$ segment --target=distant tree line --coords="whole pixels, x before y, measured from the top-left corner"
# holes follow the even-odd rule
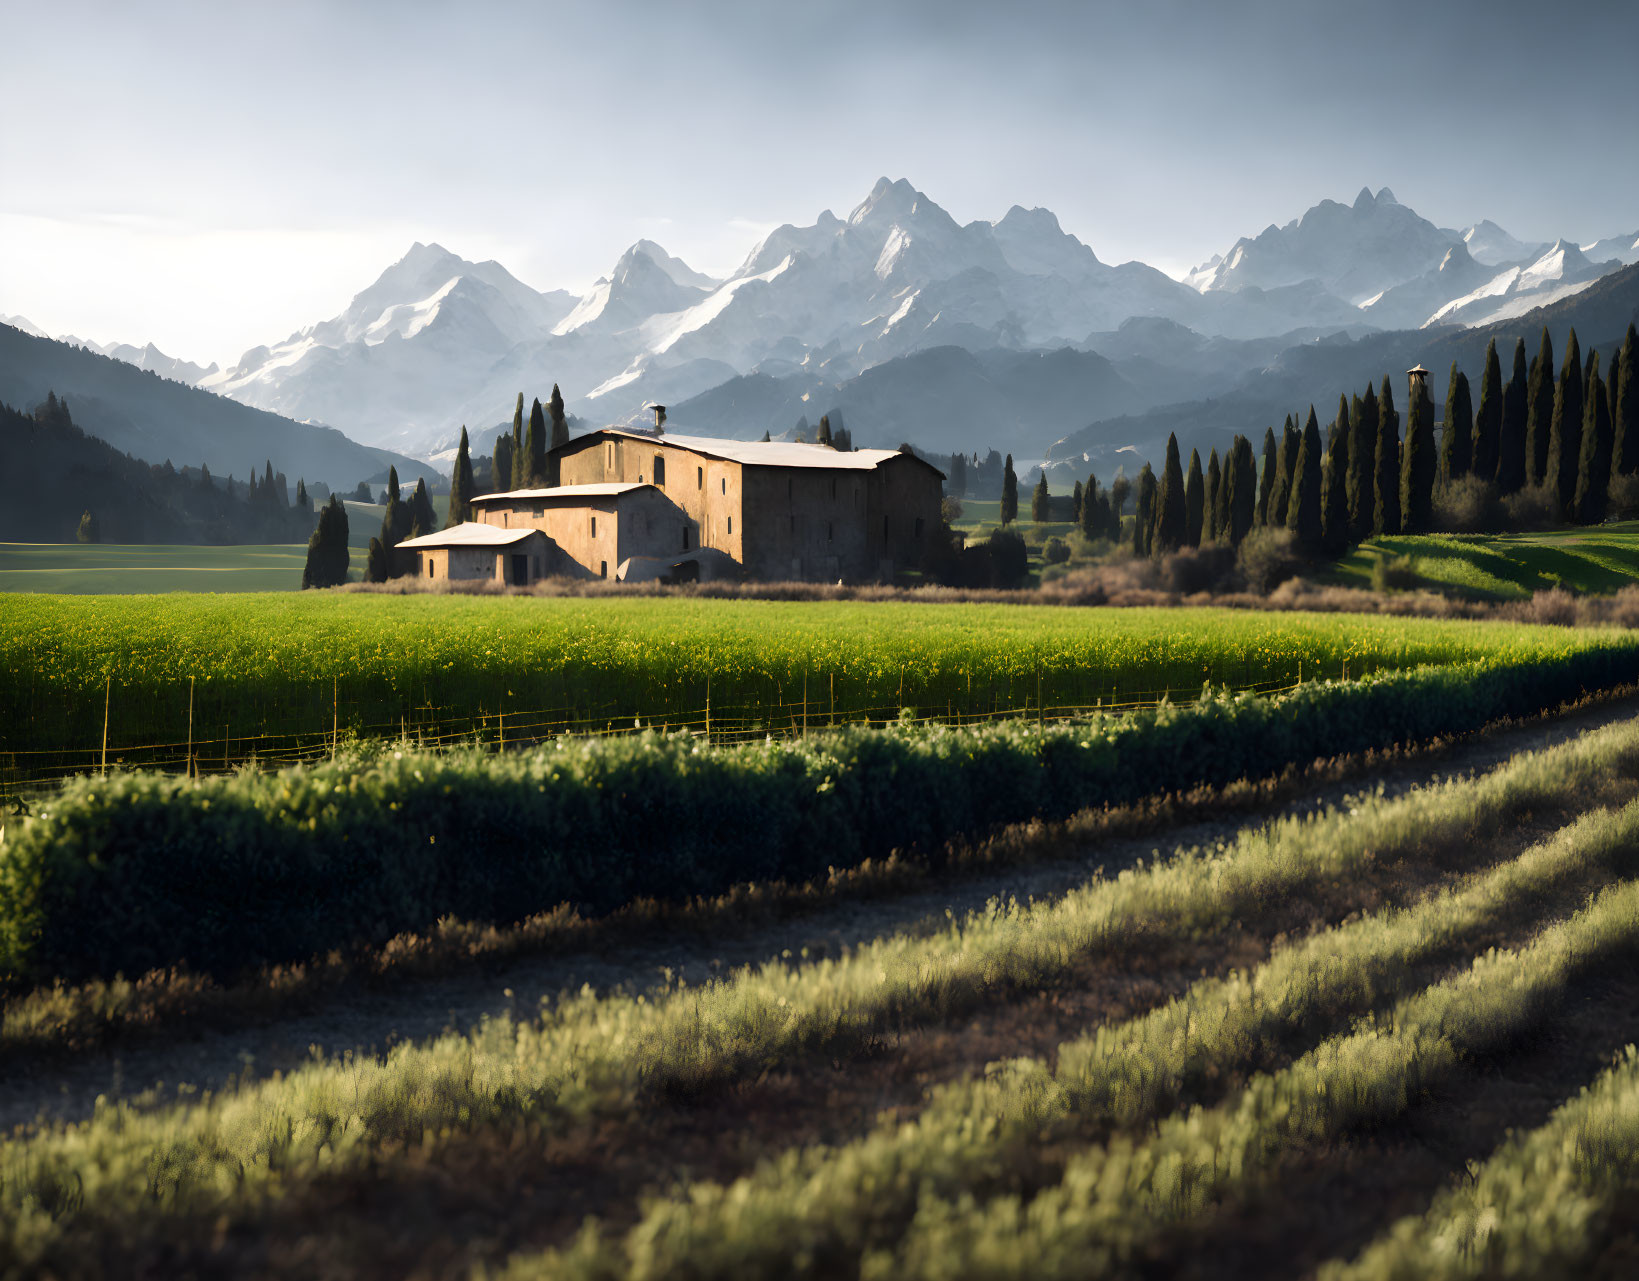
[[[1170,437],[1159,481],[1147,462],[1137,478],[1133,551],[1154,555],[1213,541],[1238,546],[1254,528],[1287,528],[1309,555],[1335,558],[1369,537],[1452,529],[1506,530],[1552,523],[1592,524],[1639,507],[1639,364],[1634,326],[1630,324],[1623,341],[1604,361],[1596,351],[1584,358],[1573,328],[1556,377],[1553,342],[1544,326],[1537,354],[1528,363],[1523,339],[1517,341],[1506,383],[1494,340],[1487,350],[1477,401],[1467,375],[1453,362],[1439,428],[1425,377],[1412,380],[1403,435],[1390,376],[1360,394],[1340,396],[1336,415],[1323,431],[1313,405],[1301,423],[1289,415],[1279,433],[1266,429],[1258,461],[1248,438],[1236,435],[1222,460],[1213,448],[1204,467],[1193,449],[1187,471],[1181,466],[1176,436]],[[1097,494],[1095,477],[1082,492]]]
[[[6,537],[29,541],[105,541],[123,543],[289,543],[304,540],[314,525],[313,504],[304,481],[299,478],[293,498],[285,476],[266,462],[261,470],[252,468],[246,481],[213,477],[207,465],[178,468],[168,459],[155,465],[139,460],[84,432],[73,420],[68,401],[52,392],[28,414],[0,405],[0,456],[8,475],[20,478],[9,503],[0,506],[0,529]]]

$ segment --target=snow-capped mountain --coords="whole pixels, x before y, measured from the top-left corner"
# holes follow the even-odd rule
[[[249,353],[204,383],[214,390],[294,418],[329,423],[367,442],[430,455],[451,446],[462,423],[478,429],[508,416],[517,392],[537,396],[558,382],[572,412],[591,422],[632,421],[650,401],[678,405],[738,379],[734,386],[837,387],[891,361],[949,346],[970,352],[1082,350],[1135,316],[1173,322],[1206,339],[1240,342],[1422,325],[1442,313],[1460,317],[1499,276],[1516,270],[1513,295],[1570,287],[1590,270],[1566,252],[1559,274],[1531,264],[1552,255],[1524,245],[1529,261],[1488,262],[1522,244],[1491,222],[1461,232],[1439,228],[1398,203],[1387,189],[1361,192],[1351,207],[1325,200],[1293,222],[1244,240],[1181,283],[1142,263],[1107,264],[1044,209],[1010,208],[999,220],[961,223],[908,181],[882,178],[845,219],[826,210],[810,225],[784,224],[768,234],[724,280],[699,273],[652,241],[639,241],[582,297],[535,291],[494,263],[470,263],[436,245],[416,245],[336,317]],[[879,445],[868,420],[854,420],[855,441]]]
[[[1596,264],[1576,244],[1560,240],[1535,259],[1508,266],[1468,293],[1452,299],[1435,311],[1426,324],[1458,324],[1471,327],[1508,319],[1575,294],[1622,264],[1616,259]]]
[[[1581,246],[1582,252],[1592,261],[1597,262],[1615,259],[1626,265],[1639,261],[1639,230],[1635,232],[1599,240],[1592,244]]]
[[[150,342],[140,347],[122,343],[101,344],[69,334],[55,335],[55,340],[117,359],[171,380],[197,386],[205,378],[218,372],[214,362],[208,367],[167,355]],[[0,323],[37,337],[48,338],[52,336],[20,316],[0,316]]]
[[[0,315],[0,324],[14,328],[35,337],[51,337],[42,330],[36,326],[25,317],[20,315]]]
[[[1386,186],[1375,194],[1363,187],[1351,206],[1325,199],[1282,228],[1272,225],[1254,238],[1242,238],[1226,253],[1192,272],[1187,281],[1202,292],[1233,291],[1252,286],[1271,288],[1316,280],[1333,295],[1359,305],[1390,288],[1436,268],[1458,233],[1443,231],[1398,202]]]
[[[1461,238],[1469,254],[1476,262],[1490,266],[1504,265],[1535,257],[1549,248],[1544,243],[1532,244],[1520,241],[1491,220],[1483,220],[1461,231]]]

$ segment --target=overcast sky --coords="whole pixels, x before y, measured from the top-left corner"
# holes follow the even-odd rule
[[[203,4],[0,0],[7,106],[0,138],[0,312],[97,341],[155,342],[170,354],[220,363],[337,312],[415,240],[436,241],[469,259],[495,258],[535,287],[585,289],[636,238],[651,237],[702,270],[726,273],[772,225],[811,222],[824,207],[845,215],[879,176],[905,177],[962,221],[1000,218],[1013,203],[1046,206],[1107,262],[1139,258],[1175,274],[1325,197],[1349,202],[1362,185],[1390,186],[1400,200],[1445,227],[1490,217],[1523,239],[1595,238],[1639,229],[1639,145],[1633,132],[1639,3],[1593,0],[1564,11],[1539,2],[1383,3],[1259,0],[1250,3],[732,2]]]

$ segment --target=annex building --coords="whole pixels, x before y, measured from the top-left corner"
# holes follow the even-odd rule
[[[743,441],[608,428],[575,438],[548,456],[559,485],[482,495],[472,502],[475,521],[399,544],[398,555],[416,558],[405,570],[431,578],[487,578],[519,586],[547,576],[565,575],[635,581],[664,577],[676,580],[747,577],[769,580],[885,580],[920,563],[940,523],[943,473],[912,454],[876,449],[837,451],[825,445]]]

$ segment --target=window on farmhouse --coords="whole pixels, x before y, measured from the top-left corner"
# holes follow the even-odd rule
[[[732,515],[727,518],[727,534],[731,537],[733,532],[732,525]]]
[[[722,494],[726,495],[726,476],[720,479],[721,491]]]
[[[690,551],[690,532],[688,526],[684,525],[682,529],[682,535],[681,546],[683,551]]]
[[[537,504],[532,507],[532,515],[535,517],[543,517],[545,512],[545,507],[541,504]]]
[[[600,561],[600,577],[607,578],[608,574],[607,560],[603,561]]]
[[[697,467],[697,489],[703,489],[703,466]]]
[[[605,446],[605,465],[607,470],[612,472],[615,466],[615,444],[612,442],[607,442]]]
[[[663,487],[665,483],[665,460],[663,456],[655,455],[653,461],[654,484]]]
[[[597,538],[597,519],[595,515],[590,518],[590,537]]]

